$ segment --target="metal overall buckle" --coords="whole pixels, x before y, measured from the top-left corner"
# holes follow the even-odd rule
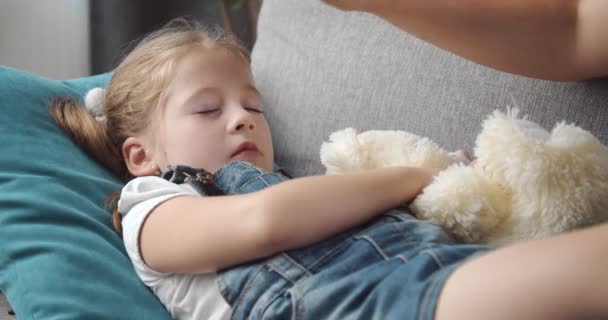
[[[211,173],[204,169],[185,168],[180,166],[174,169],[178,173],[183,174],[185,177],[184,182],[188,183],[197,189],[198,191],[210,196],[215,195],[221,195],[225,194],[215,185],[215,176]]]

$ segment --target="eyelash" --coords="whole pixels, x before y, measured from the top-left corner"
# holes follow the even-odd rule
[[[209,114],[213,113],[220,110],[218,109],[220,108],[215,108],[217,109],[206,110],[197,112],[197,113],[202,114]]]
[[[211,114],[220,110],[221,109],[217,108],[215,109],[207,110],[203,111],[199,111],[198,113],[203,114]],[[252,112],[259,114],[262,114],[265,113],[261,110],[260,110],[253,108],[245,108],[247,111]]]
[[[261,110],[253,108],[244,108],[247,110],[251,112],[258,113],[258,114],[262,114],[265,113]]]

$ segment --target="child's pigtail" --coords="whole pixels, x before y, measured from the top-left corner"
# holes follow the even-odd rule
[[[235,37],[222,33],[220,29],[211,32],[194,20],[180,19],[171,22],[161,29],[145,37],[121,62],[112,72],[111,79],[108,84],[107,91],[101,88],[90,89],[85,98],[85,107],[73,99],[65,98],[57,99],[50,107],[50,114],[55,121],[71,138],[74,142],[96,160],[110,170],[125,183],[134,177],[127,170],[125,160],[122,156],[122,145],[126,139],[147,133],[156,117],[166,106],[166,91],[176,71],[174,66],[191,50],[207,50],[224,49],[241,59],[249,66],[250,60],[246,49],[241,46]],[[120,192],[109,195],[106,205],[112,211],[112,223],[119,234],[121,227],[121,216],[116,209]]]
[[[65,131],[76,144],[84,150],[96,160],[109,169],[120,178],[124,180],[126,168],[122,160],[121,153],[119,149],[112,140],[104,122],[98,121],[82,106],[76,100],[69,98],[58,98],[51,103],[50,113],[55,122]]]
[[[101,119],[92,114],[83,106],[75,100],[70,98],[57,98],[51,103],[49,111],[52,118],[68,135],[76,144],[96,160],[110,170],[123,181],[127,181],[127,169],[122,159],[121,151],[113,140],[109,133],[104,119]],[[116,231],[121,234],[120,214],[117,209],[117,202],[120,197],[120,192],[115,192],[108,197],[106,203],[112,212],[112,222]]]
[[[121,191],[116,191],[109,195],[106,200],[106,204],[111,211],[112,215],[112,224],[115,230],[118,234],[122,236],[122,214],[118,210],[118,202],[121,196]]]

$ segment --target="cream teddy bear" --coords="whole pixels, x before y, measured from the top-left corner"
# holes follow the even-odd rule
[[[331,134],[328,142],[324,142],[321,148],[321,161],[329,174],[342,173],[396,165],[431,167],[443,169],[410,205],[412,211],[419,219],[431,219],[441,224],[461,241],[502,245],[525,239],[541,238],[549,235],[600,222],[608,218],[608,148],[588,132],[578,127],[563,122],[556,125],[551,132],[524,118],[518,118],[518,109],[512,109],[504,113],[497,110],[484,121],[481,132],[477,137],[474,152],[476,159],[473,166],[455,162],[451,155],[431,140],[403,131],[369,131],[358,134],[354,129],[348,128]]]

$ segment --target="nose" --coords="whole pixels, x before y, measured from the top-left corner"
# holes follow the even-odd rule
[[[251,131],[255,129],[255,123],[253,118],[250,112],[240,106],[235,112],[230,125],[229,130],[233,132],[244,131]]]
[[[252,123],[246,124],[245,123],[237,125],[236,130],[237,131],[244,130],[246,128],[250,130],[253,130],[254,128],[254,124]]]

